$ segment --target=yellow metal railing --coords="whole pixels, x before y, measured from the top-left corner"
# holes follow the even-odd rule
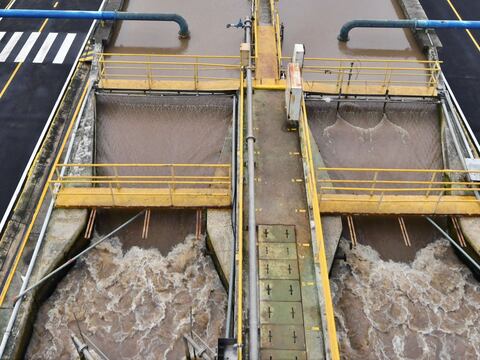
[[[225,56],[183,55],[139,54],[104,53],[100,55],[99,63],[100,65],[100,82],[113,81],[118,81],[143,82],[147,88],[154,88],[160,84],[167,82],[190,83],[194,88],[198,88],[202,83],[229,82],[234,82],[238,83],[238,75],[240,71],[239,56]]]
[[[316,173],[313,160],[312,149],[310,139],[310,133],[307,116],[305,101],[302,101],[302,114],[300,124],[300,129],[302,150],[302,154],[306,168],[306,183],[307,197],[309,200],[315,226],[315,234],[316,238],[311,240],[316,242],[317,255],[315,253],[315,260],[320,269],[320,275],[325,311],[326,320],[322,315],[322,322],[326,323],[325,329],[328,334],[324,334],[328,340],[325,344],[328,348],[330,354],[329,358],[333,360],[340,360],[340,354],[337,338],[333,304],[331,294],[328,269],[325,251],[325,246],[319,204],[317,189]]]
[[[280,72],[282,64],[282,53],[281,44],[280,23],[280,19],[278,11],[276,4],[276,0],[270,0],[272,22],[275,30],[275,37],[277,53],[277,57],[278,67],[279,71],[278,78],[280,78]]]
[[[124,187],[130,188],[135,187],[162,188],[168,188],[172,195],[193,188],[213,187],[219,189],[223,189],[227,192],[231,192],[231,164],[58,164],[55,168],[56,176],[49,181],[51,189],[57,192],[66,186],[91,186],[117,188]],[[72,175],[72,171],[81,169],[91,169],[92,173],[102,172],[102,175]],[[60,174],[61,168],[69,168],[65,175]]]
[[[362,59],[320,58],[305,58],[303,70],[303,79],[306,90],[310,89],[334,93],[369,93],[373,92],[381,94],[389,93],[394,94],[401,92],[423,95],[435,95],[441,69],[439,61],[405,60],[384,60]],[[291,60],[286,57],[282,59]]]
[[[231,203],[231,169],[229,164],[59,164],[56,168],[56,176],[49,181],[50,188],[56,197],[56,206],[61,207],[79,208],[92,207],[229,207]],[[69,169],[63,175],[61,169]]]
[[[367,195],[371,198],[361,198],[361,202],[377,202],[379,207],[387,198],[389,202],[417,201],[422,203],[431,202],[439,204],[444,200],[450,202],[449,196],[454,195],[457,202],[480,202],[475,198],[475,194],[479,189],[479,183],[471,180],[471,176],[480,177],[480,171],[468,170],[438,169],[398,169],[376,168],[324,168],[318,168],[319,173],[326,175],[317,180],[319,197],[321,203],[323,194],[336,194]],[[351,197],[346,197],[344,201],[352,201]],[[339,197],[336,201],[343,201]],[[405,195],[416,195],[417,197]],[[399,195],[394,197],[389,195]]]

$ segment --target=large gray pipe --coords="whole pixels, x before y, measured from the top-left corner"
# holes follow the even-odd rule
[[[252,57],[249,55],[249,62],[246,70],[247,84],[247,137],[246,135],[248,158],[247,164],[248,176],[248,235],[249,291],[249,360],[258,360],[259,356],[259,338],[258,334],[259,330],[258,287],[258,268],[256,237],[255,195],[254,166],[254,148],[255,138],[253,132],[253,99],[252,76]],[[249,44],[251,52],[251,19],[245,20],[246,42]]]
[[[354,28],[400,28],[423,29],[436,29],[443,28],[466,29],[480,29],[480,21],[468,21],[446,20],[428,20],[413,19],[409,20],[353,20],[348,22],[343,25],[337,38],[339,41],[346,42],[349,40],[349,32]]]
[[[183,17],[177,14],[147,13],[135,13],[111,11],[91,11],[69,10],[41,10],[19,9],[0,9],[0,18],[37,18],[44,19],[48,18],[67,19],[105,20],[115,21],[120,20],[156,21],[176,22],[180,27],[179,36],[182,38],[188,38],[190,34],[187,22]]]

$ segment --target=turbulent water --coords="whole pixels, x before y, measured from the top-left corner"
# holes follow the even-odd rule
[[[351,251],[346,242],[342,243],[343,250],[347,253],[348,264],[343,262],[337,262],[333,270],[333,283],[334,299],[341,350],[346,359],[478,359],[480,355],[480,285],[465,266],[459,262],[447,241],[442,239],[431,243],[418,252],[414,260],[410,263],[388,261],[382,260],[377,252],[369,246],[359,244]]]
[[[118,238],[104,243],[78,263],[59,284],[54,294],[41,307],[27,354],[27,359],[78,359],[77,354],[69,337],[72,332],[78,334],[74,315],[78,318],[82,330],[111,359],[182,359],[185,353],[182,335],[190,331],[190,310],[193,315],[193,329],[214,348],[222,330],[225,315],[226,295],[210,258],[204,254],[204,240],[197,240],[190,236],[185,241],[179,244],[165,257],[158,250],[133,247],[125,252]]]

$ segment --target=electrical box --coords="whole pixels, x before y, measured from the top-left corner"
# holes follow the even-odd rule
[[[241,43],[240,46],[240,60],[241,66],[247,66],[249,62],[250,51],[250,47],[248,43]]]
[[[293,63],[297,63],[299,65],[300,69],[302,69],[304,64],[305,48],[303,44],[295,44],[293,53],[292,60]]]
[[[288,120],[294,122],[298,122],[300,118],[302,98],[303,98],[302,78],[300,68],[297,63],[289,63],[287,68],[286,91],[286,106],[287,116]]]

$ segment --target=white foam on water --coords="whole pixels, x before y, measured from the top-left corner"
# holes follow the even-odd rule
[[[419,251],[414,261],[410,264],[382,260],[377,252],[370,247],[359,244],[352,251],[342,239],[342,247],[347,255],[348,263],[337,262],[333,271],[332,284],[337,321],[338,334],[342,353],[349,359],[480,359],[480,284],[475,280],[470,272],[456,257],[448,242],[442,239],[434,242]]]
[[[102,244],[77,263],[60,283],[54,293],[41,308],[34,328],[34,332],[27,354],[27,359],[77,359],[77,354],[70,339],[72,331],[78,335],[74,314],[76,315],[84,332],[112,359],[181,359],[185,354],[182,335],[190,331],[190,307],[193,314],[193,329],[208,342],[209,346],[215,349],[217,338],[221,337],[225,317],[226,295],[210,258],[204,254],[205,241],[189,236],[185,241],[175,246],[167,256],[162,256],[158,250],[133,247],[123,254],[120,240],[114,239]]]

